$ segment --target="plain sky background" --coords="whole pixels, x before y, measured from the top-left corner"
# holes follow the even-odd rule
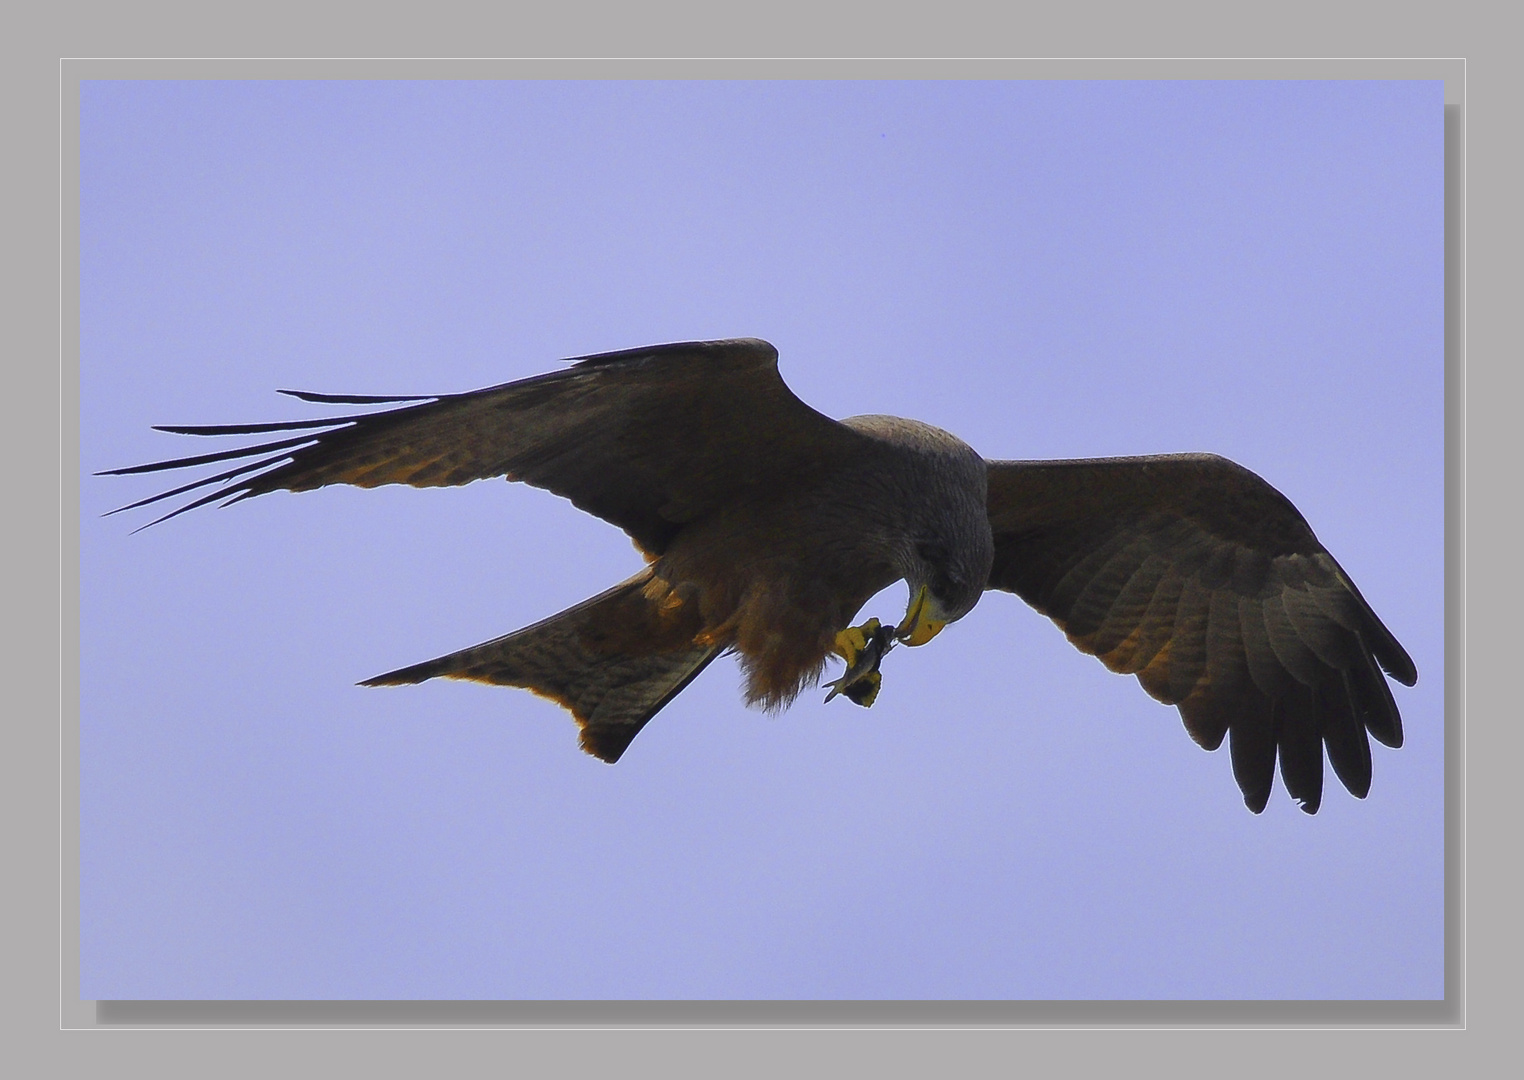
[[[1443,996],[1443,637],[1442,86],[1439,82],[591,83],[86,83],[82,89],[81,994],[84,998],[1434,998]],[[1322,811],[1308,818],[1277,787],[1263,816],[1245,811],[1226,754],[1196,749],[1174,711],[1080,653],[1015,597],[995,593],[927,648],[893,652],[871,711],[811,691],[777,717],[743,709],[734,662],[719,660],[645,729],[617,767],[583,756],[567,714],[523,691],[456,683],[364,690],[355,681],[519,628],[621,580],[640,565],[627,537],[548,493],[491,481],[453,490],[334,489],[203,509],[133,535],[150,513],[98,516],[174,481],[90,476],[91,471],[219,448],[148,427],[325,416],[273,389],[382,394],[463,391],[553,369],[563,357],[666,341],[745,335],[772,340],[792,389],[827,415],[892,412],[948,427],[988,457],[1039,458],[1213,450],[1251,467],[1292,499],[1419,666],[1419,686],[1395,689],[1408,744],[1375,748],[1371,797],[1353,800],[1329,773]],[[899,618],[903,584],[870,602],[863,614]]]

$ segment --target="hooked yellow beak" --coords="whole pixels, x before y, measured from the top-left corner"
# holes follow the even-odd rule
[[[918,646],[929,642],[946,624],[945,620],[938,620],[927,617],[930,600],[929,588],[923,585],[912,599],[904,619],[896,629],[896,637],[907,645]]]

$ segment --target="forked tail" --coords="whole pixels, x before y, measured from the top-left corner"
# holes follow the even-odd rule
[[[697,629],[684,618],[664,617],[644,591],[653,574],[647,569],[611,589],[536,624],[461,651],[365,680],[360,686],[415,684],[437,676],[525,688],[568,708],[581,727],[581,747],[609,764],[616,762],[641,728],[723,651],[721,644],[695,644]]]

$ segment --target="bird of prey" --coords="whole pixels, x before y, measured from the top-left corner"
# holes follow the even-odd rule
[[[878,415],[832,420],[801,402],[781,380],[775,347],[757,338],[669,344],[579,358],[562,370],[473,392],[425,397],[345,396],[283,391],[308,402],[391,408],[299,422],[158,428],[201,437],[286,434],[256,445],[118,470],[127,474],[254,459],[120,509],[218,485],[165,517],[208,503],[335,484],[445,486],[500,476],[546,489],[626,531],[647,560],[643,570],[591,599],[506,636],[366,680],[368,686],[415,683],[438,676],[526,688],[565,706],[579,722],[583,750],[615,763],[642,727],[722,652],[739,655],[748,704],[784,708],[837,657],[847,666],[830,693],[870,706],[881,687],[880,660],[895,645],[921,646],[972,609],[987,588],[1013,592],[1054,621],[1074,645],[1179,710],[1191,738],[1210,751],[1228,738],[1232,768],[1249,810],[1259,813],[1270,796],[1277,758],[1286,790],[1306,813],[1321,802],[1324,754],[1349,792],[1364,798],[1372,779],[1368,734],[1391,748],[1403,742],[1399,712],[1384,675],[1414,685],[1416,667],[1289,500],[1253,472],[1210,453],[1057,461],[987,461],[954,435],[917,421]],[[851,622],[870,597],[902,578],[909,584],[910,607],[897,626]]]

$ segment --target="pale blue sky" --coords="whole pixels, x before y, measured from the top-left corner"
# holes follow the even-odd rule
[[[132,536],[147,515],[97,516],[162,487],[153,477],[82,479],[82,996],[89,998],[1290,998],[1442,997],[1442,89],[1440,83],[479,83],[85,83],[82,94],[82,466],[85,473],[209,448],[148,426],[321,416],[273,390],[403,394],[467,390],[553,369],[561,357],[673,340],[754,335],[778,345],[785,379],[826,414],[897,413],[950,428],[987,456],[1033,458],[1214,450],[1253,468],[1293,500],[1419,665],[1417,688],[1395,687],[1408,745],[1375,749],[1371,797],[1355,801],[1331,777],[1321,813],[1309,819],[1277,788],[1262,817],[1244,810],[1225,751],[1205,755],[1133,679],[1111,675],[1013,596],[994,594],[926,649],[895,651],[873,710],[809,693],[778,718],[743,709],[733,661],[718,661],[648,727],[614,768],[580,754],[569,716],[525,692],[455,683],[363,690],[356,680],[510,631],[608,587],[640,564],[623,534],[543,492],[493,481],[448,491],[334,489],[199,511]],[[864,612],[899,615],[903,585]]]

